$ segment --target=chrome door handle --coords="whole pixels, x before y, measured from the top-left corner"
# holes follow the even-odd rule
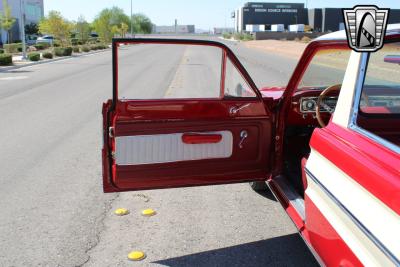
[[[235,115],[241,110],[251,105],[250,104],[249,102],[248,104],[246,104],[239,106],[231,107],[230,109],[230,113],[231,115]]]
[[[239,148],[243,148],[243,143],[248,136],[248,132],[245,130],[244,130],[240,132],[240,137]]]

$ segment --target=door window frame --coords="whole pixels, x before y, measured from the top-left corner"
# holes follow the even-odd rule
[[[400,147],[373,133],[357,125],[357,120],[360,110],[360,106],[362,94],[369,61],[370,53],[365,52],[361,53],[361,57],[359,67],[359,72],[356,81],[354,94],[349,121],[348,128],[358,133],[379,144],[397,153],[400,153]],[[386,43],[399,42],[399,38],[394,38]]]
[[[235,101],[246,101],[258,99],[258,101],[262,101],[263,97],[257,86],[245,68],[240,61],[229,47],[222,43],[214,41],[206,40],[175,39],[159,38],[113,38],[112,43],[112,69],[113,89],[112,104],[110,109],[111,111],[115,110],[117,103],[121,101],[148,101],[152,99],[144,100],[128,99],[126,100],[118,99],[118,50],[119,44],[155,44],[188,45],[208,46],[220,48],[222,51],[221,78],[220,89],[220,96],[225,89],[226,64],[229,59],[233,65],[242,77],[248,84],[253,92],[255,93],[255,97],[241,97],[235,98]],[[214,99],[200,98],[193,99],[185,98],[181,98],[179,99],[155,99],[158,101],[178,101],[197,100],[195,101],[204,100],[219,100],[223,102],[224,98],[212,98]]]

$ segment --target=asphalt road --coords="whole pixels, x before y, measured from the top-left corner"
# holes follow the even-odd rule
[[[176,266],[315,266],[315,261],[298,235],[292,223],[280,206],[270,194],[260,195],[252,191],[247,184],[148,191],[107,195],[102,193],[101,176],[101,104],[111,96],[111,52],[107,52],[29,67],[7,72],[0,72],[0,112],[2,116],[2,129],[0,133],[0,212],[0,266],[132,266],[153,265]],[[166,54],[146,47],[125,50],[125,64],[135,64],[125,70],[120,81],[126,93],[134,92],[144,97],[168,96],[169,87],[176,83],[178,73],[186,74],[189,70],[179,70],[176,63],[192,52],[176,49]],[[290,59],[276,55],[263,54],[246,48],[239,44],[229,43],[259,85],[285,85],[296,62]],[[144,261],[135,263],[127,261],[127,254],[132,250],[142,250],[148,255]],[[113,216],[113,210],[120,207],[129,208],[129,216],[121,217]],[[154,208],[158,215],[149,218],[139,215],[143,208]],[[160,66],[152,62],[164,58],[171,66]],[[154,86],[152,91],[145,86],[150,83]],[[164,70],[164,78],[156,74]],[[173,94],[177,93],[175,89],[169,92]]]

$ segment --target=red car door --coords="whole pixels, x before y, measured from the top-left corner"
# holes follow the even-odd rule
[[[102,152],[103,166],[103,183],[105,192],[110,192],[232,183],[266,179],[270,173],[272,129],[272,119],[271,112],[264,102],[255,84],[239,61],[229,48],[220,43],[210,41],[166,39],[114,39],[113,44],[113,98],[103,105],[103,130],[104,144]],[[129,65],[126,61],[129,57],[129,51],[137,49],[138,53],[149,53],[148,61],[156,60],[158,51],[165,50],[162,56],[170,56],[182,48],[182,52],[173,67],[166,67],[165,73],[173,71],[171,85],[165,95],[170,97],[147,99],[123,98],[118,95],[132,84],[118,78],[121,74],[129,77],[122,68]],[[195,86],[203,89],[182,97],[174,97],[174,90],[184,92]],[[217,55],[206,59],[198,54],[210,49],[218,49]],[[165,63],[152,63],[148,70],[160,65]],[[218,66],[214,65],[206,66],[211,61],[218,61]],[[144,94],[150,88],[142,88],[140,92]],[[153,81],[142,82],[145,87]],[[218,83],[210,83],[209,80],[218,80]],[[163,75],[161,70],[153,75]],[[175,62],[175,58],[171,58],[168,63]],[[137,66],[130,65],[128,71]],[[216,73],[218,79],[210,77]],[[143,72],[138,79],[147,75]],[[218,93],[213,96],[210,91]],[[192,77],[190,81],[184,79]],[[159,83],[158,87],[165,86]]]

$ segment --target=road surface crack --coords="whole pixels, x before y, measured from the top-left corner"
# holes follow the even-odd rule
[[[112,208],[112,206],[113,202],[121,195],[118,193],[116,193],[113,198],[112,198],[105,203],[105,206],[103,212],[96,218],[95,229],[96,229],[94,241],[85,251],[85,253],[87,256],[86,260],[81,264],[80,264],[76,266],[82,267],[86,265],[90,260],[91,259],[90,252],[100,243],[100,239],[101,235],[105,229],[105,224],[104,222],[107,217],[107,215]]]

